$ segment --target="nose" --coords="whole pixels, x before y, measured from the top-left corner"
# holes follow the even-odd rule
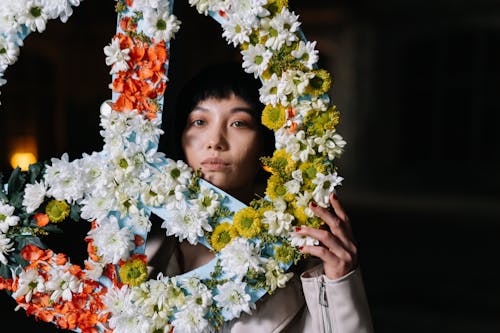
[[[212,150],[221,151],[227,149],[228,144],[224,133],[223,130],[219,129],[215,129],[208,133],[208,140],[206,146],[207,149]]]

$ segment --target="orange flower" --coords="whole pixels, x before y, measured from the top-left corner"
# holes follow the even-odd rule
[[[144,238],[139,235],[135,234],[137,235],[134,235],[134,243],[136,247],[143,245],[145,241]]]
[[[10,291],[12,290],[13,280],[14,279],[8,278],[10,279],[5,279],[2,277],[0,277],[0,290],[6,289],[4,290]]]
[[[136,31],[137,25],[137,24],[131,17],[125,16],[120,21],[120,26],[123,31]]]
[[[38,247],[30,244],[27,244],[21,251],[21,256],[26,260],[31,262],[36,260],[40,260],[44,255],[44,251]]]
[[[38,213],[34,215],[34,219],[36,219],[36,222],[39,227],[43,227],[47,225],[50,221],[48,215],[44,213]]]

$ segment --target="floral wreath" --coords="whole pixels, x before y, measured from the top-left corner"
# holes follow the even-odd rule
[[[275,132],[276,148],[272,156],[261,159],[269,174],[264,198],[255,199],[247,206],[200,178],[200,174],[183,162],[169,159],[157,150],[161,129],[161,113],[167,78],[169,42],[180,27],[180,21],[172,14],[173,0],[115,0],[118,17],[117,32],[104,50],[112,79],[112,100],[101,106],[101,134],[104,139],[104,149],[70,162],[67,153],[46,163],[32,164],[26,173],[16,168],[0,189],[0,289],[6,290],[27,313],[62,328],[83,332],[170,332],[211,332],[245,312],[250,314],[259,298],[285,286],[293,274],[287,270],[304,257],[298,247],[316,242],[311,238],[295,235],[294,227],[300,225],[320,227],[323,223],[307,206],[313,200],[322,207],[329,207],[329,195],[342,181],[333,162],[341,154],[346,143],[335,129],[339,122],[339,114],[327,95],[331,82],[330,73],[317,67],[318,55],[315,42],[308,42],[301,31],[297,15],[290,11],[286,0],[188,0],[199,13],[213,17],[222,25],[224,39],[241,50],[244,70],[261,79],[260,99],[266,105],[262,113],[262,123]],[[58,18],[64,22],[72,15],[72,7],[80,5],[80,0],[0,1],[0,86],[6,83],[3,74],[7,67],[15,63],[24,39],[32,31],[42,32],[48,20]],[[152,212],[161,217],[165,233],[194,244],[200,242],[213,251],[216,257],[208,264],[188,273],[173,277],[162,276],[148,280],[145,244],[151,225],[149,218]],[[43,244],[42,237],[59,230],[58,224],[68,220],[91,223],[86,239],[89,257],[83,267],[71,263],[65,254],[52,251]]]

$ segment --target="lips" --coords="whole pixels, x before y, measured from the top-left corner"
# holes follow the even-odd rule
[[[211,171],[217,171],[225,169],[229,166],[229,163],[228,163],[222,159],[218,158],[207,158],[201,162],[201,165],[204,170]]]

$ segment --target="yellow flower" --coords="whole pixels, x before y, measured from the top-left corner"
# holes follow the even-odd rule
[[[47,205],[45,211],[51,222],[56,223],[64,221],[68,216],[70,212],[70,207],[66,201],[60,200],[51,200]]]
[[[251,207],[246,208],[242,209],[235,214],[233,218],[233,224],[239,234],[240,235],[247,238],[252,238],[258,235],[261,231],[261,222],[260,217],[257,211]]]
[[[304,119],[304,123],[307,127],[306,132],[308,136],[322,136],[326,130],[333,130],[339,123],[340,119],[340,115],[335,106],[330,106],[326,111],[314,110],[309,111]]]
[[[227,222],[225,222],[218,225],[213,232],[211,238],[211,245],[215,251],[219,251],[232,241],[234,238],[238,236],[237,230],[233,226],[233,225]]]
[[[314,77],[309,80],[309,84],[306,88],[305,93],[312,95],[317,96],[321,95],[325,93],[330,89],[331,83],[331,76],[326,70],[320,69],[312,71],[314,73]]]
[[[276,106],[273,106],[269,103],[264,109],[261,116],[261,120],[263,125],[274,131],[278,130],[285,124],[286,120],[286,111],[285,107],[280,104]]]
[[[266,9],[270,11],[271,16],[275,16],[276,14],[281,12],[283,8],[288,7],[288,0],[269,0],[265,6]]]
[[[325,174],[327,168],[323,163],[321,159],[316,159],[312,162],[305,162],[300,165],[299,168],[302,172],[303,184],[303,188],[307,190],[311,191],[316,185],[312,183],[312,180],[315,179],[318,172]]]
[[[278,261],[282,263],[290,263],[293,259],[294,255],[294,251],[291,247],[283,245],[279,246],[275,246],[274,249],[275,253],[274,258]]]
[[[119,274],[120,278],[122,282],[131,286],[137,286],[147,280],[147,266],[145,262],[140,258],[136,258],[126,262],[120,267]]]
[[[271,167],[274,172],[279,174],[283,176],[289,176],[296,168],[296,162],[293,160],[291,154],[287,153],[285,149],[279,149],[274,152],[271,161]]]
[[[266,190],[266,195],[272,200],[274,200],[285,195],[286,195],[287,191],[282,180],[277,174],[274,174],[269,177]]]
[[[307,224],[306,223],[309,217],[307,215],[303,207],[298,207],[295,202],[292,205],[292,215],[294,216],[298,223],[296,224],[301,225]]]
[[[274,201],[278,198],[281,198],[288,202],[291,202],[295,200],[295,196],[287,191],[286,187],[282,178],[276,174],[272,174],[268,179],[266,190],[266,194],[270,199]]]

